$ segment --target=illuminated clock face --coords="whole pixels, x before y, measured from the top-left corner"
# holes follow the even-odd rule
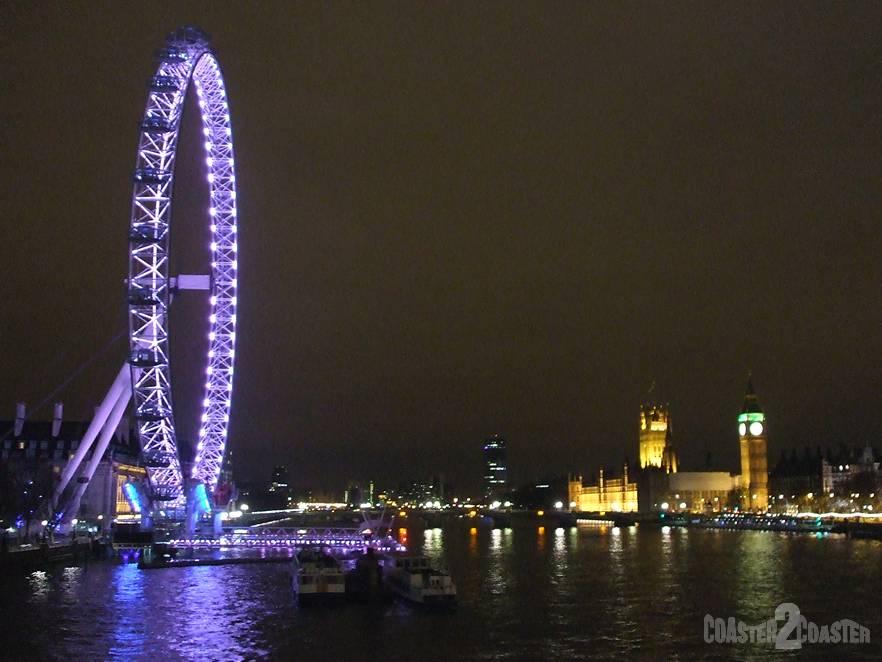
[[[745,436],[747,431],[747,427],[745,423],[740,423],[738,428],[740,437],[741,436]]]
[[[763,431],[763,424],[757,421],[750,423],[750,433],[754,436],[758,436],[762,435]]]

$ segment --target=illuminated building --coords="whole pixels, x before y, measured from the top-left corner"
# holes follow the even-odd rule
[[[717,512],[736,504],[741,478],[724,471],[713,471],[709,465],[706,471],[680,472],[678,457],[672,443],[672,425],[669,407],[651,399],[640,406],[639,448],[641,465],[637,477],[640,510],[644,512],[674,511],[701,512]],[[651,396],[654,385],[650,389]]]
[[[353,507],[358,507],[363,501],[363,496],[361,485],[351,480],[344,491],[344,497],[343,501]]]
[[[859,483],[862,476],[879,478],[880,474],[880,462],[876,460],[874,449],[868,445],[859,450],[842,446],[837,453],[831,453],[829,460],[823,458],[821,462],[822,490],[828,493],[835,493],[840,494],[846,491],[851,491]],[[876,491],[871,480],[865,480],[872,491]]]
[[[233,448],[227,448],[221,467],[218,485],[212,495],[213,501],[216,507],[222,508],[238,498],[238,493],[233,480]]]
[[[879,454],[868,445],[862,449],[841,447],[837,453],[831,453],[829,460],[822,460],[821,473],[823,494],[829,496],[828,508],[838,510],[848,510],[865,507],[872,502],[872,509],[878,509],[882,503],[882,463],[878,461]]]
[[[769,478],[770,509],[779,512],[792,513],[800,512],[799,503],[808,506],[814,506],[805,498],[807,494],[818,495],[827,494],[832,490],[824,490],[823,469],[827,463],[819,446],[813,454],[807,446],[801,456],[794,450],[787,452],[782,450],[779,460],[770,471]]]
[[[668,508],[655,508],[660,509],[681,510],[698,513],[705,512],[719,512],[731,506],[733,491],[737,491],[740,481],[738,476],[732,476],[729,472],[721,471],[704,471],[700,472],[679,472],[668,477],[668,491],[667,498]]]
[[[272,492],[283,491],[287,491],[289,487],[289,473],[287,467],[283,465],[274,467],[268,491]]]
[[[638,489],[636,481],[632,482],[629,477],[627,461],[623,466],[622,476],[618,478],[606,478],[602,468],[598,471],[597,484],[592,486],[584,486],[581,474],[571,474],[568,483],[568,495],[571,509],[578,512],[634,512],[638,510]]]
[[[766,428],[764,415],[760,406],[751,381],[749,378],[742,411],[738,417],[738,430],[740,442],[742,506],[745,510],[756,511],[765,511],[768,507],[768,470]]]
[[[484,472],[484,491],[487,498],[498,496],[505,492],[508,488],[507,463],[507,452],[505,439],[498,434],[495,434],[485,440],[483,448]]]
[[[25,509],[36,508],[57,481],[58,477],[75,453],[88,426],[88,422],[63,420],[63,406],[59,402],[55,407],[53,421],[26,421],[24,404],[17,405],[15,421],[0,421],[0,429],[9,430],[7,437],[0,443],[0,461],[15,478],[15,482],[23,485],[31,481],[35,492],[20,505]],[[81,519],[101,518],[108,522],[114,519],[129,519],[134,515],[121,489],[125,482],[142,482],[146,480],[146,470],[139,466],[139,448],[128,420],[124,417],[112,437],[105,453],[88,483],[76,514]],[[91,449],[85,458],[91,460]]]
[[[142,467],[126,464],[114,464],[115,473],[114,506],[114,518],[119,521],[138,520],[140,511],[132,507],[130,499],[126,498],[124,487],[127,483],[131,485],[136,484],[145,485],[147,480],[147,471]],[[95,475],[99,477],[101,466]]]
[[[443,487],[437,482],[440,478],[434,477],[431,482],[413,481],[400,481],[396,489],[385,495],[385,499],[399,506],[414,507],[433,507],[436,502],[440,505],[443,493]]]
[[[654,467],[664,469],[666,473],[676,473],[678,466],[677,456],[672,444],[672,433],[669,406],[650,400],[640,405],[639,453],[640,459],[640,468]],[[650,396],[654,388],[654,383],[650,390]]]
[[[289,507],[293,502],[291,491],[289,469],[284,465],[278,465],[273,468],[270,481],[261,492],[260,496],[250,490],[244,491],[239,495],[243,500],[248,499],[250,506],[267,509],[280,509]]]

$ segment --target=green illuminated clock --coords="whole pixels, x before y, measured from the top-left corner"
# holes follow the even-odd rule
[[[759,436],[763,434],[764,428],[764,415],[760,412],[744,412],[738,416],[739,427],[738,428],[740,436],[746,436],[748,432],[753,436]]]

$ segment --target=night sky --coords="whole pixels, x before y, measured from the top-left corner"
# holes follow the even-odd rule
[[[783,448],[880,441],[882,329],[880,196],[882,16],[876,3],[643,3],[521,2],[453,3],[6,3],[0,9],[3,104],[0,108],[4,295],[0,311],[0,418],[11,418],[18,399],[34,405],[125,326],[126,239],[138,125],[155,52],[172,28],[194,22],[213,34],[231,100],[240,206],[240,310],[231,440],[238,478],[268,479],[273,464],[288,464],[295,485],[340,490],[348,478],[418,478],[441,472],[463,490],[479,485],[482,437],[500,431],[509,441],[509,459],[516,481],[637,458],[637,407],[653,379],[672,408],[675,440],[684,468],[702,468],[707,451],[723,469],[738,469],[736,425],[749,370],[769,420],[770,462]],[[190,115],[181,139],[173,240],[180,268],[193,272],[207,257],[197,126]],[[173,348],[176,395],[184,435],[197,414],[181,404],[198,397],[204,302],[182,300]],[[108,387],[126,351],[118,341],[61,394],[69,418],[86,416]]]

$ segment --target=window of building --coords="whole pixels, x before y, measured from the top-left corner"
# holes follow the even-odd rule
[[[129,477],[122,474],[117,474],[116,479],[116,500],[115,515],[128,515],[133,513],[133,512],[126,498],[122,487]]]

